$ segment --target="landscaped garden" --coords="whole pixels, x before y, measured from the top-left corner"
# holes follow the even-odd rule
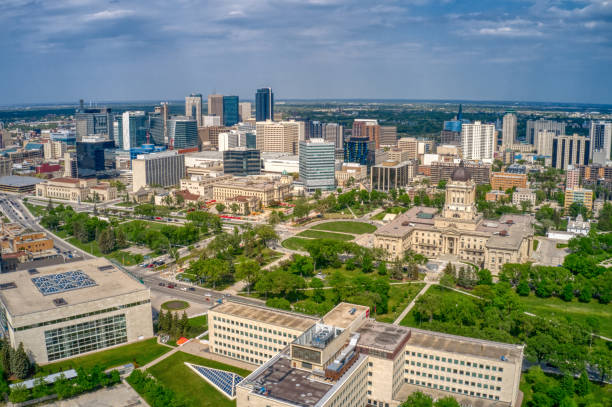
[[[191,407],[234,407],[237,403],[228,399],[220,392],[186,366],[185,362],[208,367],[224,370],[235,373],[243,377],[249,376],[250,371],[238,368],[214,361],[179,351],[148,369],[148,372],[162,383],[169,390],[176,396],[185,402],[184,405]],[[154,407],[154,402],[151,397],[141,392],[146,401]]]
[[[282,242],[282,246],[290,250],[307,251],[306,246],[309,241],[320,239],[326,239],[342,241],[350,241],[354,239],[359,235],[367,233],[372,233],[376,230],[376,226],[364,222],[342,221],[332,221],[316,225],[306,230],[299,233],[295,236],[287,239]]]

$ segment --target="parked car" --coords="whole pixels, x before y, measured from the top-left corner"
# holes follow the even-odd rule
[[[174,284],[168,284],[168,286],[167,287],[172,289],[176,287],[175,286]]]
[[[188,290],[191,291],[195,291],[195,287],[189,287]]]
[[[161,283],[160,281],[159,286],[166,286],[166,284],[162,282]]]
[[[186,287],[181,287],[180,289],[181,291],[185,291],[186,293],[187,289]]]

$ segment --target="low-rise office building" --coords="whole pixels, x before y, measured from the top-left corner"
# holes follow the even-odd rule
[[[415,160],[401,162],[393,161],[386,161],[380,164],[371,167],[370,181],[372,189],[383,191],[388,191],[405,187],[412,181],[417,172],[418,164]]]
[[[118,269],[104,258],[82,261],[34,269],[13,272],[0,275],[0,296],[1,317],[0,330],[15,349],[21,342],[33,361],[42,364],[135,341],[153,336],[150,290]]]
[[[506,191],[506,190],[514,187],[519,188],[527,188],[527,175],[523,173],[523,174],[514,173],[498,172],[493,172],[491,175],[491,186],[493,190],[497,190]]]
[[[194,175],[189,178],[180,179],[180,190],[186,190],[193,194],[196,194],[205,199],[210,199],[213,195],[213,186],[218,183],[226,182],[232,179],[233,175],[218,173],[212,173],[214,174],[202,175]]]
[[[532,207],[536,205],[536,193],[530,189],[526,188],[519,188],[513,192],[512,197],[512,201],[513,205],[519,206],[523,201],[529,202]]]
[[[341,303],[321,318],[259,306],[239,303],[229,300],[209,310],[209,329],[211,352],[261,366],[234,387],[238,407],[355,407],[367,406],[398,407],[412,392],[421,391],[437,398],[452,396],[463,406],[510,407],[518,406],[521,400],[519,387],[523,353],[523,346],[462,337],[383,323],[371,319],[369,307],[345,303]]]
[[[335,177],[337,185],[341,187],[352,185],[360,183],[367,181],[367,166],[356,163],[343,163],[340,169],[335,171]]]
[[[113,200],[117,198],[117,190],[108,183],[98,183],[95,178],[84,179],[63,177],[61,178],[54,178],[42,183],[36,185],[36,196],[51,199],[58,199],[79,202],[89,200],[96,202],[103,202]]]
[[[3,236],[1,242],[2,251],[11,253],[18,252],[25,252],[29,254],[35,254],[52,250],[54,246],[53,240],[48,237],[45,232],[29,231],[19,228],[17,232],[13,232],[8,228],[3,228]]]
[[[234,180],[230,182],[224,182],[213,185],[213,199],[220,202],[225,202],[238,196],[242,196],[249,197],[253,196],[258,198],[263,206],[267,206],[274,202],[280,202],[289,198],[291,189],[291,183],[288,177],[282,177],[280,181],[246,180]]]

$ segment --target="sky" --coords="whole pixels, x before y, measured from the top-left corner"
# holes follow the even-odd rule
[[[612,0],[239,0],[0,0],[0,104],[94,101],[177,100],[192,92],[238,95],[243,99],[253,99],[256,88],[272,86],[276,99],[338,99],[349,98],[489,100],[612,103]]]

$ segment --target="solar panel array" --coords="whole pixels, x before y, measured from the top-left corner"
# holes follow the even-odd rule
[[[50,295],[97,285],[96,282],[83,272],[79,270],[47,275],[31,278],[34,284],[43,295]]]
[[[235,386],[241,382],[243,378],[237,374],[216,369],[193,365],[193,366],[200,374],[206,378],[217,388],[231,398],[235,397]]]

